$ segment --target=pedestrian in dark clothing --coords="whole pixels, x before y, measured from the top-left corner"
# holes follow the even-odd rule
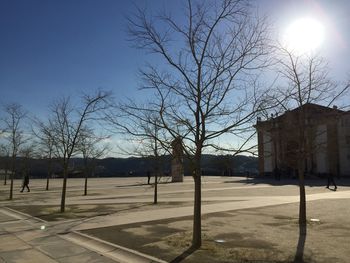
[[[23,181],[22,190],[19,192],[23,192],[23,191],[25,187],[27,188],[27,192],[30,192],[29,185],[29,176],[30,175],[26,174],[25,173]]]
[[[147,184],[150,184],[151,175],[149,170],[148,172],[147,170],[147,174],[148,180]]]
[[[337,186],[334,180],[334,177],[332,173],[330,173],[328,174],[327,183],[327,187],[325,187],[329,189],[330,184],[333,184],[334,186],[334,191],[338,190],[337,189]]]

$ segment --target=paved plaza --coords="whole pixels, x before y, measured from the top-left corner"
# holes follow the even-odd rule
[[[185,178],[184,183],[170,183],[168,178],[163,178],[162,183],[158,185],[158,204],[153,204],[154,186],[146,184],[148,178],[95,178],[89,180],[88,196],[83,196],[84,179],[68,179],[66,210],[64,214],[59,213],[62,179],[54,179],[50,180],[50,190],[45,192],[46,180],[32,179],[30,185],[31,191],[19,193],[21,180],[15,180],[13,201],[8,200],[8,185],[0,185],[0,262],[190,262],[205,262],[199,258],[209,251],[196,252],[192,255],[180,257],[182,244],[177,244],[176,238],[186,240],[179,233],[191,228],[190,222],[193,211],[193,195],[194,187],[192,178]],[[235,228],[235,243],[229,230],[213,243],[227,242],[225,246],[241,247],[244,242],[253,242],[246,239],[247,235],[259,231],[266,231],[269,226],[273,231],[279,229],[297,232],[295,236],[285,237],[287,247],[298,241],[297,225],[296,220],[298,212],[299,191],[296,180],[284,182],[240,177],[203,177],[202,184],[203,240],[211,240],[207,236],[221,236],[214,229],[225,231],[224,226]],[[314,179],[307,182],[308,219],[314,218],[310,222],[308,237],[311,241],[319,235],[336,235],[328,241],[324,237],[319,243],[319,247],[308,246],[307,240],[305,255],[313,262],[347,262],[346,248],[350,249],[350,205],[350,188],[347,180],[341,179],[338,191],[331,191],[325,188],[324,181]],[[267,254],[268,242],[273,243],[276,238],[267,233],[257,233],[261,240],[255,244],[257,250],[261,249],[265,251],[264,257],[273,257]],[[171,254],[160,252],[164,246],[159,243],[164,233],[171,233],[174,240],[168,243],[175,248]],[[317,255],[316,250],[329,247],[329,258]],[[217,259],[217,262],[239,262],[231,255],[232,260]],[[281,251],[281,260],[272,260],[269,262],[286,262]],[[149,238],[150,229],[157,229]],[[232,247],[224,247],[226,252]],[[334,251],[332,246],[336,246],[338,250]],[[213,254],[221,249],[215,248]],[[200,256],[195,258],[196,253]]]

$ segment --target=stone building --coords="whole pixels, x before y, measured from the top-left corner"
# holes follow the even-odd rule
[[[255,126],[257,130],[258,138],[259,170],[260,174],[268,174],[278,171],[284,175],[291,176],[295,175],[299,162],[303,163],[305,173],[310,174],[319,175],[331,173],[338,176],[346,176],[350,177],[350,111],[344,111],[340,110],[335,106],[331,108],[309,103],[278,116],[272,116],[267,120],[263,121],[259,118]],[[299,134],[304,134],[304,143],[300,143],[302,136]],[[300,151],[299,145],[304,145],[304,150]]]

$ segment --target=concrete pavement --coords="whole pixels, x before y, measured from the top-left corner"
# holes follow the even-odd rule
[[[107,257],[87,249],[61,238],[59,235],[48,232],[41,226],[46,226],[46,222],[17,213],[5,208],[1,208],[0,213],[0,238],[1,242],[0,251],[0,262],[31,262],[35,263],[42,262],[52,263],[59,262],[97,262],[95,263],[102,262],[110,263],[115,262]]]
[[[154,209],[151,214],[149,211],[140,211],[122,214],[113,214],[105,216],[92,218],[92,219],[81,223],[78,225],[72,228],[72,230],[80,230],[126,224],[137,223],[148,221],[152,221],[172,218],[176,218],[193,215],[193,206],[186,206],[184,207],[158,209]],[[212,198],[211,201],[227,201],[213,204],[202,205],[202,214],[205,214],[229,211],[270,206],[286,204],[299,202],[299,196],[293,195],[295,196],[272,196],[266,197],[262,196],[254,197],[244,197],[244,201],[242,198]],[[307,201],[312,201],[326,199],[350,199],[350,190],[347,191],[331,192],[307,195]],[[226,202],[233,199],[236,200],[232,202]],[[178,201],[182,199],[180,198],[175,200]]]
[[[193,215],[193,184],[190,178],[183,183],[159,185],[159,201],[170,205],[149,206],[129,211],[118,211],[102,216],[101,215],[85,218],[47,222],[23,213],[5,207],[25,204],[29,206],[59,204],[59,181],[54,181],[53,190],[45,192],[40,189],[41,181],[32,180],[33,187],[31,193],[19,195],[16,192],[15,201],[8,201],[4,197],[0,203],[0,262],[125,262],[162,262],[161,260],[103,241],[82,234],[77,231],[110,226],[189,216]],[[293,203],[299,201],[298,190],[296,186],[276,186],[265,184],[256,184],[244,183],[245,178],[237,178],[233,179],[215,177],[204,180],[202,213],[204,214]],[[127,178],[127,182],[121,178],[113,180],[106,179],[94,180],[93,188],[89,188],[90,196],[81,196],[80,180],[74,179],[67,198],[67,205],[97,205],[102,204],[125,205],[137,203],[149,203],[153,201],[153,187],[143,184],[143,178]],[[350,199],[350,187],[339,187],[340,191],[331,192],[318,185],[318,187],[307,187],[307,201],[327,199]],[[2,191],[6,188],[1,186]]]
[[[8,208],[0,208],[0,238],[1,242],[0,251],[0,262],[9,262],[58,263],[56,262],[69,263],[73,262],[80,263],[90,262],[97,263],[113,263],[117,262],[124,263],[130,262],[141,263],[164,262],[144,254],[103,241],[74,231],[67,232],[60,232],[66,229],[65,224],[50,224],[50,223],[13,210]]]

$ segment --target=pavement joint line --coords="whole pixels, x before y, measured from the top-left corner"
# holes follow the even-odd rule
[[[74,231],[60,235],[64,239],[68,240],[88,249],[104,255],[118,262],[129,263],[131,262],[136,263],[149,263],[153,262],[158,263],[165,263],[167,262],[162,260],[146,254],[124,247],[111,243],[89,235],[87,235],[77,231]]]
[[[1,209],[0,207],[0,212],[8,216],[18,220],[23,220],[27,218],[28,217],[25,217],[21,214],[16,213],[12,211],[7,207],[2,207]]]
[[[8,207],[1,207],[0,210],[3,213],[7,215],[17,219],[20,220],[24,220],[28,221],[32,223],[36,223],[40,222],[42,223],[46,223],[48,222],[44,220],[39,218],[22,212],[12,209]]]
[[[67,231],[69,232],[58,233],[52,235],[66,240],[74,243],[80,246],[101,254],[114,260],[119,263],[131,263],[129,262],[138,263],[167,263],[164,261],[156,258],[131,249],[114,244],[76,231]],[[19,211],[6,207],[1,207],[0,212],[1,212],[11,217],[13,217],[19,220],[24,220],[31,223],[35,222],[36,223],[40,222],[49,224],[49,222],[41,219]],[[49,257],[53,259],[50,254],[43,250],[39,247],[34,247],[28,242],[21,240],[31,247],[39,251]],[[106,252],[102,247],[109,248]]]
[[[25,221],[29,223],[33,224],[33,220],[37,224],[39,220],[41,222],[45,222],[47,221],[41,219],[22,212],[6,207],[2,207],[1,206],[0,211],[1,212],[9,216],[17,219],[21,221]],[[40,248],[40,246],[35,246],[29,242],[20,238],[17,234],[12,232],[7,231],[6,230],[7,234],[11,234],[13,235],[27,245],[29,248],[23,250],[23,251],[28,250],[36,250],[45,255],[51,259],[57,262],[50,254]],[[32,231],[30,230],[29,230],[27,231]],[[5,259],[4,262],[6,262]]]

